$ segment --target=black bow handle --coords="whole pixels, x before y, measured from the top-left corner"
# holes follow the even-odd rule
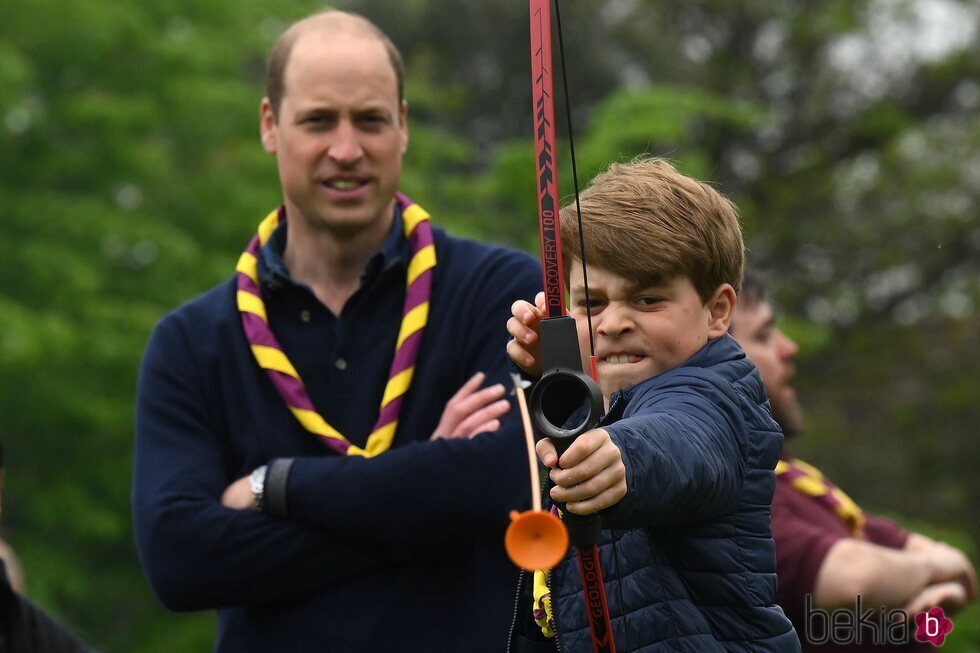
[[[596,382],[582,371],[582,362],[575,321],[570,315],[545,319],[541,321],[542,365],[542,377],[532,388],[529,400],[530,417],[538,439],[550,437],[560,458],[577,437],[595,427],[602,416],[604,407],[601,391]],[[578,548],[588,547],[597,543],[601,522],[597,514],[585,516],[572,514],[559,504],[572,543]],[[569,424],[569,418],[580,413],[584,416]]]

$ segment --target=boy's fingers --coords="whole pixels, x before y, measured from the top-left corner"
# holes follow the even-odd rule
[[[526,372],[532,375],[536,373],[534,356],[525,349],[520,343],[515,340],[510,340],[505,347],[509,358]]]
[[[538,319],[539,315],[532,304],[524,300],[517,300],[512,305],[511,310],[513,317],[523,324],[530,325]]]
[[[529,328],[521,321],[515,317],[510,317],[506,324],[506,328],[509,334],[516,340],[522,343],[529,344],[533,343],[537,338],[537,334],[533,329]]]
[[[625,488],[625,469],[618,465],[612,465],[601,469],[595,474],[587,477],[580,483],[570,486],[564,486],[556,485],[551,492],[551,496],[554,500],[562,502],[584,502],[599,496],[611,489],[621,485]]]
[[[545,466],[553,469],[557,463],[558,458],[554,445],[550,439],[546,438],[537,442],[535,446],[535,450],[538,457]]]
[[[535,297],[535,304],[538,309],[542,312],[542,314],[546,313],[546,305],[545,294],[543,291],[538,293]]]
[[[608,433],[603,429],[593,429],[579,436],[562,455],[558,465],[563,469],[570,469],[579,464],[608,441]],[[580,478],[575,482],[582,482]]]
[[[625,484],[622,488],[614,487],[589,500],[578,502],[571,502],[566,504],[566,509],[570,512],[581,515],[587,515],[595,513],[610,507],[617,503],[626,495]]]

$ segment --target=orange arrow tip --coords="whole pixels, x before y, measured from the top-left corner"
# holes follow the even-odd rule
[[[505,549],[513,563],[528,571],[541,570],[553,567],[559,563],[568,549],[569,543],[567,529],[560,520],[549,512],[538,510],[529,510],[524,512],[510,511],[511,522],[505,534]]]

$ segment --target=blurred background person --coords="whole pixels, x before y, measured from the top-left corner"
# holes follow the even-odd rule
[[[49,615],[23,595],[24,584],[23,575],[12,549],[4,540],[0,540],[0,653],[84,653],[92,651],[62,624]],[[5,486],[5,471],[2,444],[0,444],[0,516],[2,516],[3,498]]]
[[[956,548],[918,533],[906,531],[889,519],[865,513],[847,494],[835,486],[815,467],[793,456],[791,449],[792,440],[804,431],[803,412],[792,384],[798,345],[777,327],[777,317],[760,276],[747,271],[730,331],[760,370],[774,417],[782,428],[787,442],[776,469],[777,481],[772,510],[773,537],[776,543],[778,584],[777,601],[793,621],[805,651],[819,648],[813,644],[832,635],[830,619],[813,617],[814,609],[827,612],[842,608],[860,611],[872,610],[877,620],[879,608],[902,609],[913,615],[939,605],[948,616],[957,613],[976,596],[976,572],[967,557]],[[892,648],[872,643],[873,633],[870,627],[861,632],[863,644],[828,645],[836,650],[859,651],[884,651]],[[911,648],[932,649],[930,644],[910,644]],[[879,624],[880,640],[886,639],[884,625]],[[905,645],[894,650],[909,650]]]

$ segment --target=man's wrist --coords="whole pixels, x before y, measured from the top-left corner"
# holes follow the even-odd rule
[[[264,512],[272,516],[283,518],[288,517],[287,493],[287,487],[290,470],[294,460],[293,458],[278,458],[270,461],[266,474],[264,488]]]

